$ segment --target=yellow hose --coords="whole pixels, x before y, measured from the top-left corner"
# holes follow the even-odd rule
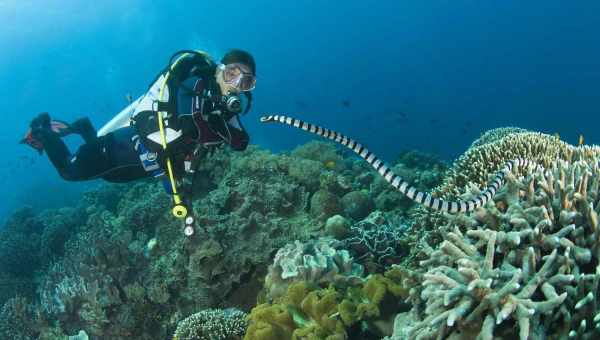
[[[182,204],[182,200],[180,196],[177,192],[176,182],[170,157],[166,157],[167,172],[172,190],[174,203],[175,205],[172,210],[173,215],[178,218],[185,218],[188,214],[187,208]],[[172,70],[178,63],[182,59],[189,53],[184,53],[171,65],[169,70],[166,74],[165,79],[159,93],[159,101],[163,101],[164,90],[166,86]],[[167,147],[167,142],[164,128],[163,119],[161,112],[157,110],[158,125],[161,138],[161,142],[164,150],[166,151]],[[208,53],[201,51],[197,52],[209,57]]]

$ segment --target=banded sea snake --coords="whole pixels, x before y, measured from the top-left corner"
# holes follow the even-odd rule
[[[345,146],[350,149],[371,165],[386,181],[403,194],[410,199],[428,208],[438,211],[450,213],[464,213],[471,212],[478,208],[483,206],[492,199],[504,182],[504,178],[513,168],[534,165],[536,170],[540,170],[547,176],[546,170],[540,165],[527,159],[519,158],[507,161],[503,167],[499,170],[494,178],[489,184],[486,189],[473,199],[466,201],[446,201],[440,198],[436,198],[428,193],[420,191],[396,174],[382,161],[364,146],[350,138],[338,132],[294,118],[282,115],[269,115],[260,117],[261,123],[269,123],[273,122],[285,124],[327,138]]]

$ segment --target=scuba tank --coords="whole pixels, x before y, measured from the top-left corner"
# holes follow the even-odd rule
[[[134,115],[135,109],[144,96],[144,94],[137,99],[131,103],[116,115],[100,129],[98,130],[97,135],[98,137],[103,136],[120,128],[130,126],[131,121],[131,117]]]

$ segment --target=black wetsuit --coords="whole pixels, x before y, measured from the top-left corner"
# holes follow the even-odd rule
[[[228,144],[235,150],[244,150],[247,146],[249,137],[239,120],[239,116],[226,110],[222,101],[222,96],[214,78],[214,68],[208,67],[195,56],[191,56],[180,63],[169,85],[171,104],[176,113],[171,117],[170,126],[176,126],[183,133],[177,142],[167,148],[176,174],[181,174],[184,169],[183,161],[189,158],[199,145],[207,148]],[[78,120],[75,132],[80,134],[85,141],[74,154],[70,153],[60,136],[50,131],[41,134],[40,138],[50,160],[64,179],[72,181],[81,181],[99,178],[112,182],[125,182],[146,177],[156,176],[156,172],[151,172],[145,169],[140,158],[140,146],[136,144],[138,140],[148,149],[156,151],[161,170],[165,168],[164,160],[167,155],[149,144],[137,123],[119,129],[97,138],[96,131],[87,119]],[[204,68],[203,74],[196,73],[198,64]],[[148,116],[156,117],[156,112],[146,112]]]

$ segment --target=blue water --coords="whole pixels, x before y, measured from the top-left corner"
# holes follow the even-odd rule
[[[125,95],[138,96],[177,49],[202,49],[219,58],[229,47],[251,50],[257,61],[258,78],[253,111],[243,119],[255,143],[274,150],[289,149],[314,137],[280,126],[261,126],[257,118],[263,113],[277,112],[295,116],[350,134],[387,160],[392,160],[400,149],[411,148],[453,159],[486,129],[510,125],[558,134],[574,144],[581,133],[587,143],[599,143],[600,55],[598,32],[600,21],[600,1],[586,1],[386,1],[224,1],[108,0],[96,1],[0,0],[0,95],[4,130],[0,135],[4,147],[0,161],[1,218],[27,203],[39,209],[74,202],[90,183],[66,183],[60,179],[45,157],[40,157],[30,149],[17,144],[33,115],[48,110],[54,117],[69,121],[87,114],[98,128],[126,104]],[[70,145],[77,145],[78,139],[69,139]]]

